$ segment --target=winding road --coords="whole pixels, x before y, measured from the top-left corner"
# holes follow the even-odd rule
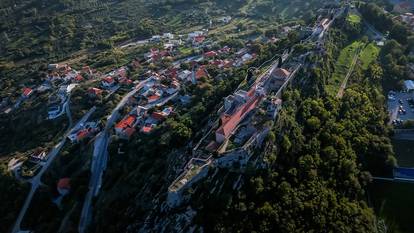
[[[101,186],[103,173],[106,169],[108,157],[108,153],[107,149],[110,141],[111,132],[112,128],[115,123],[120,117],[119,111],[125,106],[129,99],[131,97],[139,91],[150,79],[146,79],[138,84],[134,89],[123,97],[123,98],[113,110],[109,116],[108,116],[106,125],[104,129],[96,138],[94,145],[94,149],[91,164],[91,176],[90,180],[88,193],[86,195],[84,203],[82,210],[78,229],[79,233],[84,233],[86,230],[92,218],[92,209],[91,205],[93,197],[97,196],[99,192]]]
[[[41,178],[48,169],[56,157],[59,153],[66,141],[67,137],[73,129],[80,127],[81,124],[85,123],[93,112],[95,111],[96,107],[92,107],[73,128],[68,129],[66,133],[63,136],[62,140],[58,144],[54,146],[52,150],[49,152],[47,160],[37,175],[27,181],[31,184],[31,188],[27,197],[22,207],[15,223],[12,230],[12,233],[17,233],[21,231],[20,226],[33,197],[35,193],[41,184]]]

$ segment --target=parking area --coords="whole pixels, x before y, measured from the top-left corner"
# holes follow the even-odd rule
[[[388,110],[390,114],[391,122],[396,122],[393,120],[400,120],[403,122],[409,120],[414,120],[414,93],[410,92],[390,92],[388,96]]]

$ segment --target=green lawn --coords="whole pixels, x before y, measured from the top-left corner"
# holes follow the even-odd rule
[[[355,41],[346,47],[342,50],[338,59],[335,65],[335,70],[330,80],[328,80],[328,84],[326,88],[329,94],[336,95],[351,65],[353,58],[360,48],[365,45],[362,41]],[[370,43],[364,47],[360,53],[358,58],[363,70],[366,70],[372,62],[376,60],[379,54],[380,50],[374,43]]]
[[[361,17],[358,15],[354,14],[350,14],[349,16],[348,14],[347,20],[352,23],[355,24],[359,24],[361,21]]]
[[[375,181],[369,188],[371,200],[377,215],[385,220],[388,228],[387,232],[394,233],[412,233],[414,228],[414,223],[413,219],[414,213],[414,184],[410,183],[394,183],[386,181]]]
[[[392,142],[393,146],[399,166],[404,167],[414,167],[414,141],[398,140],[393,140]]]
[[[363,70],[366,70],[372,62],[376,60],[379,54],[380,50],[380,48],[373,43],[370,43],[361,51],[359,59],[360,59]]]
[[[354,56],[360,47],[363,46],[363,42],[359,41],[356,41],[351,44],[347,46],[341,51],[338,59],[335,65],[335,69],[333,74],[330,80],[328,80],[328,84],[326,86],[328,93],[334,96],[336,95],[340,87],[343,80],[348,72],[350,66],[352,62]]]

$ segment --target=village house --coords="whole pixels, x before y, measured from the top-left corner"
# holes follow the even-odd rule
[[[191,77],[190,77],[192,73],[192,72],[188,70],[185,70],[181,71],[178,75],[178,79],[182,81],[191,81]]]
[[[225,46],[217,51],[219,52],[217,53],[224,54],[228,54],[231,50],[231,48],[227,46]]]
[[[82,75],[81,74],[77,74],[74,78],[73,81],[77,83],[82,82],[84,79]]]
[[[152,132],[153,130],[157,125],[153,123],[145,123],[143,127],[141,128],[140,132],[146,134],[148,134]]]
[[[88,94],[90,98],[95,98],[102,95],[103,92],[104,91],[98,88],[92,87],[88,89]]]
[[[130,139],[130,138],[136,131],[136,129],[135,128],[139,121],[137,116],[133,114],[131,114],[126,117],[117,124],[116,123],[115,130],[115,131],[118,137],[122,139]]]
[[[118,83],[124,86],[130,86],[134,83],[133,82],[132,80],[125,77],[121,77],[119,78],[118,79]]]
[[[219,55],[218,54],[216,51],[209,51],[203,54],[204,58],[213,58]]]
[[[200,66],[197,70],[195,74],[195,78],[198,80],[204,77],[207,78],[209,78],[209,72],[208,74],[207,70],[205,66]]]
[[[188,34],[188,38],[189,40],[193,40],[195,38],[200,36],[204,36],[204,32],[202,31],[195,31],[193,32],[192,32]]]
[[[205,41],[206,37],[202,35],[200,36],[194,37],[192,41],[192,45],[195,47],[198,47],[199,46]]]
[[[247,53],[243,55],[241,59],[242,59],[243,63],[245,63],[253,59],[255,55],[254,55]]]
[[[24,88],[23,88],[22,92],[22,96],[23,98],[27,98],[31,96],[34,92],[33,89],[26,87]]]
[[[88,138],[90,138],[98,132],[99,130],[98,124],[95,122],[87,122],[78,129],[70,133],[71,134],[67,137],[71,140],[72,143],[78,143]]]
[[[270,84],[270,88],[276,90],[280,88],[286,81],[289,77],[290,76],[290,72],[285,69],[281,68],[276,68],[272,71],[271,75]]]
[[[115,86],[115,79],[113,77],[109,76],[105,77],[101,83],[102,83],[102,87],[106,89],[113,88],[111,87]]]
[[[38,162],[43,162],[47,160],[48,156],[47,151],[40,149],[38,149],[34,151],[29,157],[29,159],[33,162],[37,163]]]

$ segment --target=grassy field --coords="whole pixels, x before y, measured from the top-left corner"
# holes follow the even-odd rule
[[[375,210],[378,216],[385,219],[388,230],[387,232],[398,233],[412,233],[414,228],[414,223],[413,219],[414,213],[414,184],[406,183],[395,183],[384,181],[375,181],[369,188],[371,200]]]
[[[361,17],[359,15],[353,14],[349,14],[347,18],[347,22],[348,21],[354,24],[359,24],[361,21]]]
[[[393,140],[392,142],[396,156],[398,163],[399,166],[404,167],[414,167],[414,141],[398,140]]]
[[[330,95],[336,95],[341,84],[349,70],[353,59],[356,53],[364,46],[365,46],[362,50],[359,54],[358,58],[363,70],[366,70],[372,62],[376,60],[379,54],[380,50],[381,49],[374,44],[370,42],[367,46],[361,41],[355,41],[346,47],[342,50],[338,59],[335,65],[335,70],[330,80],[328,80],[327,90]]]
[[[380,48],[373,43],[369,43],[361,52],[359,58],[360,59],[363,70],[366,70],[372,62],[376,60],[379,54],[380,50]]]
[[[326,88],[328,92],[328,93],[334,96],[338,91],[340,87],[343,80],[348,72],[350,66],[355,55],[360,47],[364,45],[362,41],[356,41],[351,44],[347,46],[341,51],[338,59],[335,65],[335,70],[330,80],[329,79]]]

